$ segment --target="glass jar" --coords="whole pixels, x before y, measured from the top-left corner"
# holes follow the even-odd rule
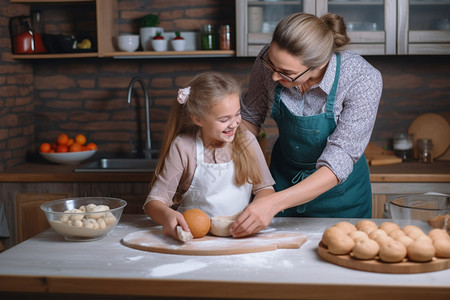
[[[223,50],[231,50],[231,30],[230,25],[222,25],[221,27],[220,25],[219,31],[220,49]]]
[[[433,161],[433,144],[431,139],[419,139],[417,140],[417,144],[418,156],[419,162],[426,163],[432,163]]]
[[[208,25],[202,25],[201,28],[201,42],[202,50],[216,50],[217,48],[217,43],[216,39],[215,26],[211,24],[206,24]]]
[[[413,145],[413,135],[404,133],[396,133],[394,136],[393,140],[393,144],[394,154],[398,157],[402,158],[402,161],[409,161],[413,160],[414,156]]]

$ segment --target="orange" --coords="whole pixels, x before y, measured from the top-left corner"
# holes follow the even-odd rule
[[[40,146],[40,152],[42,152],[46,153],[50,152],[51,149],[51,145],[48,143],[42,143]]]
[[[63,144],[59,144],[56,148],[56,152],[68,152],[68,150],[69,150],[67,145]]]
[[[60,134],[57,139],[58,144],[64,145],[68,145],[67,144],[69,140],[68,136],[65,134]]]
[[[96,144],[92,142],[88,143],[86,146],[86,150],[96,150],[98,148]]]
[[[74,139],[70,138],[69,139],[67,143],[67,146],[70,146],[75,142]]]
[[[74,144],[70,145],[69,150],[69,152],[76,152],[83,151],[83,146],[77,143],[72,143]]]
[[[75,138],[75,142],[81,145],[84,145],[86,142],[86,137],[82,134],[78,134]]]
[[[209,232],[210,228],[210,219],[208,215],[203,211],[201,209],[193,208],[195,209],[190,209],[184,212],[183,215],[187,223],[194,238],[200,238],[204,236]]]

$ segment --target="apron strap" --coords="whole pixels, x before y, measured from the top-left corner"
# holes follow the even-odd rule
[[[297,173],[293,178],[291,181],[293,185],[303,180],[312,174],[317,170],[315,169],[311,170],[302,170]]]
[[[336,67],[335,78],[331,89],[330,92],[327,97],[326,112],[326,117],[329,118],[333,118],[334,120],[334,105],[336,93],[340,74],[340,66],[341,62],[340,53],[336,53]]]

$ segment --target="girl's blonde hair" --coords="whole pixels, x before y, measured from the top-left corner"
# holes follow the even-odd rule
[[[241,90],[239,85],[235,79],[229,75],[216,72],[206,72],[197,75],[186,86],[191,88],[189,95],[185,103],[181,104],[176,100],[174,100],[164,135],[159,159],[152,182],[152,185],[163,168],[165,159],[175,137],[181,134],[187,134],[195,136],[199,128],[193,122],[191,116],[201,119],[207,116],[213,106],[220,102],[228,95],[235,94],[239,97]],[[245,134],[242,129],[238,126],[232,145],[232,157],[235,167],[235,176],[234,181],[236,185],[240,186],[247,182],[254,184],[261,183],[261,171],[258,167],[258,161],[254,153],[250,151],[246,142]]]
[[[301,57],[303,65],[314,68],[322,65],[328,62],[331,58],[332,54],[343,50],[350,41],[350,39],[347,35],[344,20],[341,16],[331,13],[326,14],[319,18],[315,15],[304,13],[297,13],[286,17],[278,24],[274,32],[272,40],[282,49],[287,51],[294,56]]]

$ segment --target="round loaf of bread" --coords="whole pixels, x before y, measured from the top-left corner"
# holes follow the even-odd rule
[[[407,250],[403,244],[397,241],[393,240],[389,241],[391,242],[385,243],[380,247],[379,254],[380,259],[385,262],[400,262],[405,258],[407,254]]]
[[[401,243],[406,247],[407,247],[414,241],[411,238],[405,235],[403,236],[399,236],[396,240]]]
[[[361,231],[354,231],[347,234],[353,239],[355,243],[360,240],[365,239],[369,239],[368,235],[365,232]]]
[[[419,262],[424,262],[431,261],[435,254],[435,249],[432,243],[417,241],[419,240],[414,240],[407,248],[407,255],[409,260]]]
[[[322,236],[322,242],[327,246],[329,246],[330,242],[331,239],[336,237],[343,236],[347,236],[347,234],[341,229],[337,227],[332,226],[332,227],[327,228],[324,232]]]
[[[445,239],[450,240],[450,237],[446,230],[435,228],[428,233],[428,235],[432,240],[439,239]]]
[[[401,236],[406,236],[406,234],[400,229],[396,230],[394,230],[389,233],[389,236],[395,240],[396,240]]]
[[[402,229],[405,233],[408,236],[414,240],[418,237],[425,234],[420,228],[414,225],[407,225]]]
[[[380,229],[384,231],[388,234],[395,230],[401,230],[400,226],[395,223],[391,222],[382,222],[384,223],[380,224],[379,229]]]
[[[373,240],[369,239],[363,239],[355,243],[355,245],[352,250],[353,256],[359,259],[366,260],[373,259],[378,253],[380,248],[378,244]]]
[[[383,235],[383,236],[387,236],[387,233],[384,231],[380,229],[377,229],[369,233],[369,238],[375,240],[378,236]]]
[[[438,239],[433,242],[433,245],[435,249],[435,253],[436,257],[443,258],[450,258],[450,240],[444,239]]]
[[[352,238],[351,238],[346,234],[342,234],[344,235],[332,236],[328,242],[328,250],[332,253],[338,255],[342,255],[349,254],[352,250],[355,244]]]
[[[348,222],[344,221],[334,224],[336,225],[333,226],[341,229],[347,234],[354,231],[357,231],[357,228],[352,224]]]
[[[355,226],[358,230],[361,230],[361,228],[368,227],[376,229],[378,229],[378,226],[374,221],[370,220],[362,220],[358,222],[357,222]]]

